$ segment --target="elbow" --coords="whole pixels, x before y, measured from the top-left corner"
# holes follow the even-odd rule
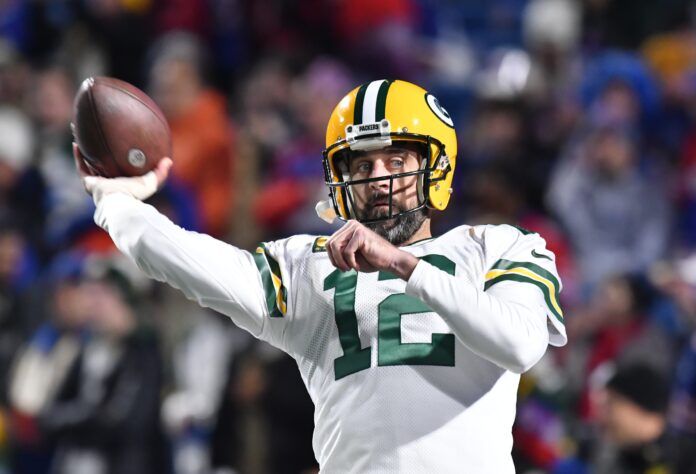
[[[532,360],[528,360],[519,360],[511,361],[506,364],[504,368],[513,373],[520,375],[528,371],[537,363],[539,359]]]
[[[539,340],[531,342],[530,341],[517,347],[510,353],[509,358],[504,365],[504,368],[516,374],[523,374],[532,368],[542,357],[546,350],[547,342]]]

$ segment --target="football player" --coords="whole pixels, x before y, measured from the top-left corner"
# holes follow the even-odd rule
[[[315,406],[314,450],[322,471],[330,473],[367,472],[428,472],[513,473],[512,434],[519,377],[541,358],[549,344],[560,346],[567,342],[558,295],[561,288],[553,256],[540,236],[508,225],[461,226],[435,238],[430,231],[430,214],[448,206],[458,145],[451,117],[432,94],[409,82],[377,80],[354,89],[339,102],[329,119],[323,163],[330,199],[316,206],[319,214],[329,221],[334,215],[347,223],[331,237],[300,235],[261,244],[253,254],[205,235],[183,230],[143,201],[165,181],[171,161],[164,158],[156,170],[143,177],[107,179],[85,175],[84,184],[96,202],[95,222],[108,231],[116,245],[148,275],[182,290],[187,297],[227,315],[239,326],[293,356]]]

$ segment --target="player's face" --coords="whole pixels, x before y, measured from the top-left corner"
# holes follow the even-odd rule
[[[373,220],[399,214],[396,218],[382,220],[365,224],[371,229],[396,246],[407,243],[428,219],[428,211],[424,207],[415,212],[405,212],[419,207],[417,186],[419,177],[415,175],[389,179],[393,175],[416,171],[420,169],[422,155],[413,147],[406,144],[368,152],[354,153],[350,160],[348,169],[351,181],[374,179],[367,183],[352,185],[351,190],[355,210],[359,220]],[[390,188],[391,186],[391,210],[389,206]]]
[[[371,178],[386,178],[367,183],[353,186],[352,191],[357,214],[362,219],[372,219],[389,216],[390,212],[389,203],[390,181],[388,177],[395,174],[417,171],[420,167],[421,158],[418,152],[406,147],[393,146],[384,149],[358,153],[351,158],[349,165],[350,180],[354,181]],[[407,176],[394,179],[392,186],[392,204],[391,213],[395,214],[412,209],[418,206],[417,184],[418,176]]]

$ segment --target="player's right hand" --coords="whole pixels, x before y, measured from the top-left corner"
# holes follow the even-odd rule
[[[93,197],[95,204],[98,205],[102,198],[108,194],[119,193],[126,194],[140,200],[144,200],[150,197],[163,185],[167,178],[171,167],[173,163],[171,159],[166,157],[159,161],[156,168],[142,176],[130,177],[106,178],[92,175],[86,164],[77,144],[73,143],[73,154],[77,170],[81,177],[86,191]]]
[[[341,271],[354,270],[360,272],[388,271],[407,282],[419,261],[419,260],[411,254],[398,248],[356,220],[350,220],[334,233],[328,240],[326,245],[327,253],[332,264]]]

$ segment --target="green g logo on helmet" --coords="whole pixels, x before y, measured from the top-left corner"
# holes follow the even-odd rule
[[[455,127],[454,126],[453,122],[447,110],[442,107],[436,97],[429,93],[426,93],[425,98],[426,102],[435,115],[446,124],[451,127]]]

